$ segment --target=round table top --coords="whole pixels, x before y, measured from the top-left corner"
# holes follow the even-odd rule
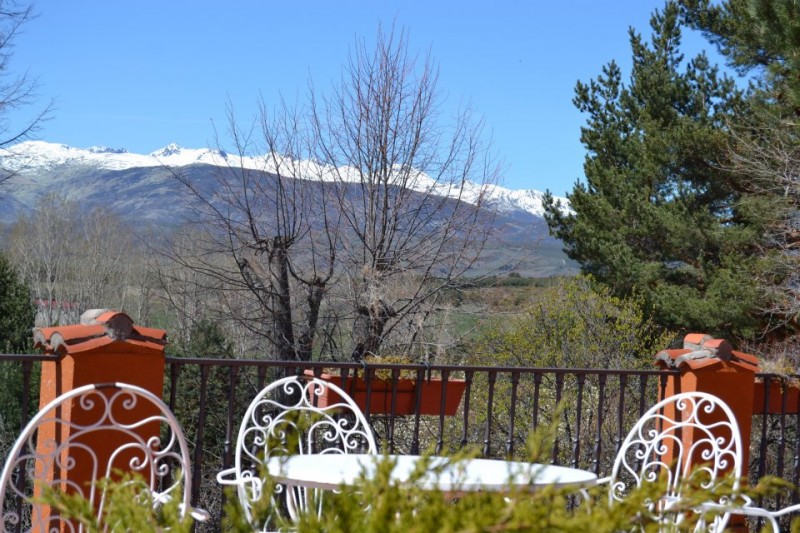
[[[569,467],[522,462],[482,459],[464,459],[456,461],[445,457],[428,457],[428,473],[416,481],[416,485],[429,490],[439,490],[447,492],[466,492],[479,490],[498,491],[508,491],[511,486],[527,490],[547,487],[586,487],[596,484],[597,476],[590,472]],[[289,485],[323,489],[335,489],[342,485],[354,485],[362,472],[369,478],[375,471],[376,465],[385,460],[393,461],[392,480],[402,484],[408,482],[422,457],[405,455],[333,454],[313,454],[271,458],[267,463],[268,473],[280,482]],[[441,467],[439,474],[430,471]]]

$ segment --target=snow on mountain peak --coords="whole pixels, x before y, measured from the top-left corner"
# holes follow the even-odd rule
[[[98,154],[108,154],[110,153],[115,154],[119,154],[128,153],[127,150],[120,148],[112,148],[104,146],[92,146],[88,148],[87,147],[87,151]]]
[[[17,171],[21,174],[53,169],[61,165],[71,165],[116,170],[124,170],[133,168],[163,166],[180,167],[194,164],[225,165],[229,163],[263,171],[270,171],[273,164],[268,164],[271,159],[265,156],[240,158],[220,150],[202,149],[188,149],[172,143],[147,155],[131,153],[123,149],[115,149],[102,146],[94,146],[84,149],[71,147],[67,145],[40,141],[26,141],[5,149],[0,149],[0,158],[8,169]],[[544,216],[543,193],[536,190],[512,190],[494,184],[485,190],[487,200],[501,211],[508,212],[519,209],[538,216]],[[473,202],[484,193],[483,185],[466,183],[464,189],[438,186],[424,173],[419,173],[412,188],[448,196],[456,195],[468,202]],[[309,174],[323,177],[330,173],[316,163],[307,161],[300,164]],[[567,198],[556,197],[566,212],[571,212]],[[338,169],[340,175],[348,175],[347,169]],[[351,169],[354,175],[350,177],[356,181],[358,173]]]
[[[488,194],[490,201],[493,201],[501,211],[509,211],[517,209],[526,211],[539,216],[544,216],[545,211],[544,206],[544,201],[545,193],[540,191],[531,189],[517,190],[512,190],[501,187],[494,187]],[[572,212],[569,206],[569,201],[567,198],[554,196],[554,200],[561,203],[563,210],[568,213]]]
[[[171,143],[166,146],[158,150],[151,153],[150,155],[154,157],[169,157],[175,155],[179,155],[183,149],[182,147],[175,143]]]

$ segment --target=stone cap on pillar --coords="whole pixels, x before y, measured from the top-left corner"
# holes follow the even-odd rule
[[[62,355],[95,350],[114,343],[120,343],[162,353],[167,342],[165,330],[134,325],[132,319],[123,312],[105,309],[93,309],[85,312],[81,317],[80,324],[34,329],[34,347],[42,349],[45,353]]]
[[[727,364],[741,370],[746,370],[752,372],[759,372],[759,358],[753,355],[733,350],[731,345],[727,340],[714,338],[706,334],[698,333],[692,333],[685,336],[682,349],[666,349],[656,354],[656,364],[666,369],[695,370],[706,367]]]

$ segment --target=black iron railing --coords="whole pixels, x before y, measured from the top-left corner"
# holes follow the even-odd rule
[[[347,363],[317,363],[169,357],[167,363],[163,395],[183,426],[193,454],[193,504],[211,511],[215,519],[210,529],[218,528],[225,497],[215,478],[216,473],[232,464],[234,447],[240,419],[250,401],[266,383],[285,375],[308,372],[320,375],[323,371],[342,375],[345,390],[359,377],[369,392],[389,381],[379,405],[368,403],[363,407],[383,451],[404,454],[426,452],[445,453],[469,446],[482,456],[528,458],[528,439],[533,429],[552,427],[554,438],[544,460],[606,474],[629,428],[656,399],[674,373],[655,370],[623,370],[457,366],[386,365]],[[753,417],[749,468],[751,480],[773,474],[798,484],[800,480],[800,417],[797,406],[787,404],[789,387],[783,387],[787,393],[779,397],[781,408],[768,405],[776,399],[766,398],[762,415]],[[422,414],[420,387],[414,387],[415,402],[412,414],[399,414],[403,401],[399,379],[410,376],[419,383],[439,377],[444,381],[463,380],[464,393],[454,416]],[[5,431],[17,431],[30,417],[30,401],[38,396],[37,364],[48,356],[0,356],[0,366],[17,368],[23,382],[18,420],[4,420]],[[794,492],[769,505],[787,505],[798,500]],[[758,375],[766,382],[787,378],[769,374]],[[447,388],[440,388],[440,405],[446,404]]]
[[[6,405],[0,405],[0,417],[2,421],[0,428],[17,433],[33,415],[38,405],[39,389],[39,370],[41,361],[58,360],[55,356],[36,354],[16,355],[0,354],[0,373],[5,381],[0,386],[5,386],[5,389],[0,391],[0,398],[6,401]],[[11,444],[0,439],[0,446],[13,444],[13,438]],[[5,450],[1,450],[5,454]]]

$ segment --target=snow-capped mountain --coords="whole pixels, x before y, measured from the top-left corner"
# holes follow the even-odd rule
[[[95,146],[85,149],[41,141],[26,141],[5,150],[0,150],[0,160],[5,168],[24,176],[38,175],[65,166],[118,171],[140,168],[170,167],[177,168],[198,164],[221,166],[232,165],[269,172],[275,172],[275,162],[266,156],[242,158],[219,150],[185,148],[173,143],[149,154],[135,154],[122,149]],[[500,186],[492,186],[487,190],[489,202],[501,212],[524,211],[538,217],[544,216],[543,200],[544,193],[536,190],[513,190]],[[462,199],[473,202],[483,191],[481,186],[468,184],[464,191],[452,191],[443,187],[434,189],[445,196],[460,192]],[[308,169],[309,176],[320,176],[324,179],[331,171],[309,162],[302,162]],[[431,186],[431,179],[421,173],[416,180],[416,189],[427,191]],[[356,173],[339,170],[339,175],[350,176],[356,181]],[[567,210],[569,204],[566,198],[556,197]]]
[[[124,149],[119,149],[102,146],[95,146],[84,149],[61,144],[42,141],[26,141],[0,151],[0,155],[6,168],[23,174],[29,174],[61,165],[77,165],[109,170],[125,170],[133,168],[172,166],[179,167],[201,163],[214,165],[225,164],[227,154],[207,149],[187,149],[173,143],[148,155],[131,153]]]
[[[267,173],[274,172],[275,162],[266,157],[243,158],[217,150],[185,148],[172,144],[149,154],[134,154],[125,150],[98,146],[84,149],[40,141],[28,141],[0,151],[0,168],[15,175],[0,184],[0,233],[22,215],[33,211],[44,196],[53,193],[78,202],[86,211],[102,206],[133,222],[135,227],[161,226],[168,227],[182,223],[193,211],[184,185],[175,179],[175,170],[204,194],[213,195],[218,191],[220,167],[244,167]],[[459,191],[461,200],[474,202],[480,193],[485,193],[497,216],[485,218],[491,222],[495,236],[482,255],[484,271],[512,271],[531,276],[561,275],[575,272],[575,265],[564,256],[561,242],[549,235],[543,218],[542,193],[534,190],[511,190],[497,185],[486,190],[477,184],[468,184]],[[357,180],[356,171],[346,168],[330,169],[309,161],[294,162],[305,177],[325,180],[333,171],[351,181]],[[457,191],[436,183],[424,173],[418,173],[411,182],[410,189],[452,197]]]

